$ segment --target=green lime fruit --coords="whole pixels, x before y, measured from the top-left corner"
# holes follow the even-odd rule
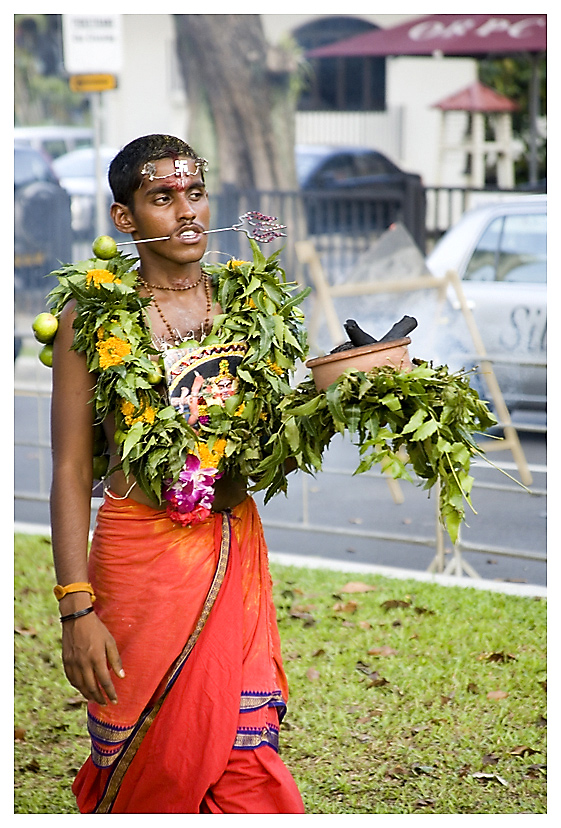
[[[148,382],[152,385],[156,385],[160,383],[163,377],[162,371],[160,367],[157,363],[154,363],[153,367],[148,373],[146,378]]]
[[[117,244],[115,240],[108,235],[99,235],[94,241],[92,245],[92,251],[97,258],[104,260],[108,260],[116,256],[118,252]]]
[[[48,367],[52,367],[53,361],[53,348],[51,344],[45,344],[41,350],[39,354],[39,358],[42,363]]]
[[[213,334],[208,334],[204,339],[202,344],[207,345],[215,344],[219,344],[221,340],[220,339],[217,335]],[[198,343],[199,345],[202,343]]]
[[[98,455],[93,457],[93,476],[94,480],[102,480],[107,472],[109,463],[109,459],[107,455]]]
[[[55,315],[48,312],[44,312],[37,315],[32,324],[32,328],[36,339],[41,343],[46,344],[52,342],[56,334],[58,327],[58,321]]]

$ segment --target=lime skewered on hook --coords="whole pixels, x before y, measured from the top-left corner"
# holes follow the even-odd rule
[[[238,222],[229,227],[214,229],[203,231],[203,234],[207,234],[227,231],[231,230],[244,232],[248,238],[264,243],[269,242],[276,238],[287,235],[282,231],[286,229],[286,225],[280,224],[277,218],[272,216],[267,216],[257,211],[249,211],[240,216]],[[137,244],[170,239],[170,236],[163,236],[154,238],[126,241],[117,243],[119,246],[129,244]]]

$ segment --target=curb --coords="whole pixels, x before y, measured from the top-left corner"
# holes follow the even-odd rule
[[[400,580],[413,580],[451,587],[471,588],[531,598],[547,598],[547,587],[543,586],[502,581],[493,581],[481,578],[470,578],[462,576],[453,576],[378,565],[354,563],[312,556],[303,556],[290,553],[269,551],[269,562],[290,567],[326,569],[333,571],[379,575]],[[39,535],[50,537],[50,526],[15,522],[14,533]]]
[[[441,586],[472,588],[526,597],[532,597],[547,598],[547,587],[543,586],[502,581],[493,581],[481,578],[472,578],[461,576],[453,576],[385,566],[356,563],[355,564],[324,558],[269,551],[269,561],[280,565],[307,568],[328,569],[334,571],[379,575],[390,578],[404,580],[408,579],[437,584]]]

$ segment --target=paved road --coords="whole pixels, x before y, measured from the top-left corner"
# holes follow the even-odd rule
[[[324,471],[315,478],[300,474],[292,475],[288,497],[280,495],[261,508],[269,548],[274,553],[287,553],[344,563],[394,567],[425,572],[435,557],[434,539],[436,528],[434,497],[415,485],[405,482],[399,484],[403,502],[396,502],[385,479],[378,475],[351,476],[357,462],[357,449],[348,442],[337,438],[327,452]],[[475,485],[472,498],[477,514],[468,516],[469,525],[462,531],[462,540],[471,550],[462,552],[462,558],[485,579],[542,585],[546,585],[546,564],[542,559],[546,552],[546,440],[544,435],[520,431],[521,443],[534,478],[530,494],[484,462],[474,466]],[[43,500],[31,500],[20,496],[15,498],[15,522],[48,526],[47,498],[50,476],[50,453],[48,441],[48,397],[22,396],[16,393],[15,404],[15,493],[39,492]],[[24,380],[36,390],[48,392],[51,372],[33,358],[20,357],[16,362],[16,392]],[[509,451],[490,453],[489,458],[517,478],[517,471]],[[504,554],[506,550],[516,550],[530,557],[515,557]],[[446,542],[446,563],[451,559],[450,543]]]

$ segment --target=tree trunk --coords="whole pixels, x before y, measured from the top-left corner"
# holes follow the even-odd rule
[[[216,152],[220,184],[252,189],[290,190],[296,188],[294,149],[295,96],[292,91],[291,75],[297,66],[295,61],[286,51],[267,45],[259,15],[174,14],[177,39],[177,49],[190,107],[190,140],[200,154],[212,156]],[[205,151],[205,146],[197,146],[193,136],[208,136],[209,118],[212,123],[215,144]]]

